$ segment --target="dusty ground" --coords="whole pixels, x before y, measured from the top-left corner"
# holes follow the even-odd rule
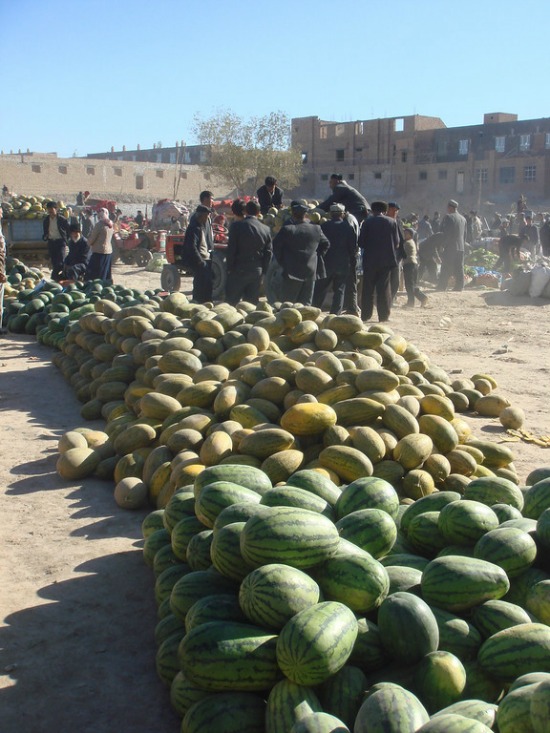
[[[55,473],[57,439],[67,430],[83,424],[77,399],[50,361],[52,352],[26,336],[0,339],[0,408],[2,431],[0,455],[0,732],[5,733],[145,733],[178,733],[179,722],[169,709],[168,692],[156,678],[153,633],[156,620],[152,572],[142,564],[140,524],[143,514],[119,510],[112,497],[112,485],[91,480],[74,484],[62,481]],[[550,368],[550,301],[508,298],[497,292],[472,291],[461,293],[433,293],[429,310],[394,308],[390,325],[430,356],[432,362],[459,376],[488,371],[498,380],[501,392],[527,412],[526,428],[537,434],[549,434],[548,387]],[[550,451],[530,444],[514,443],[517,469],[522,480],[533,467],[550,465]],[[115,279],[142,289],[159,286],[159,275],[134,268],[116,266]],[[471,418],[477,434],[501,439],[505,436],[497,420]]]

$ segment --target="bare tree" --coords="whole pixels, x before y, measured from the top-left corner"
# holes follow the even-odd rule
[[[210,172],[224,179],[241,195],[254,194],[258,187],[268,175],[274,176],[283,188],[292,188],[298,185],[302,164],[300,151],[291,148],[291,137],[290,120],[286,114],[279,111],[260,117],[252,117],[247,120],[228,110],[220,110],[211,117],[203,118],[197,114],[194,119],[193,131],[200,144],[212,146],[210,160],[202,166]]]

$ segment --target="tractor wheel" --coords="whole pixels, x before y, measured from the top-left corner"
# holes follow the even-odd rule
[[[181,275],[178,269],[173,265],[168,264],[164,266],[161,272],[161,287],[166,291],[170,292],[179,291],[181,286]]]
[[[213,299],[217,300],[223,300],[225,297],[225,291],[227,275],[226,270],[225,255],[214,251],[212,262]]]
[[[152,261],[153,257],[152,253],[148,249],[140,248],[136,249],[135,256],[135,261],[137,265],[141,267],[145,267]]]

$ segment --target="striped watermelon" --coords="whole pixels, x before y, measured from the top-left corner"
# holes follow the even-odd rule
[[[211,557],[211,547],[213,540],[213,530],[207,529],[200,532],[192,536],[187,546],[186,551],[187,563],[192,571],[202,570],[206,570],[212,566]]]
[[[404,592],[398,592],[384,599],[378,611],[378,626],[383,644],[390,657],[406,664],[414,664],[420,660],[426,655],[437,650],[439,642],[439,631],[436,618],[427,603],[413,594]],[[407,629],[407,633],[403,634],[403,629]]]
[[[510,480],[496,476],[484,477],[473,478],[471,482],[466,486],[464,493],[464,499],[471,500],[483,503],[490,507],[494,504],[503,504],[511,506],[520,511],[523,509],[524,503],[523,495],[520,488]]]
[[[195,516],[184,516],[173,528],[171,532],[170,538],[172,549],[177,558],[184,562],[188,559],[186,553],[189,541],[194,535],[208,528]]]
[[[346,514],[335,524],[341,536],[377,558],[383,557],[390,552],[397,538],[397,528],[393,519],[387,512],[380,509],[368,508]]]
[[[399,497],[393,486],[383,479],[372,476],[357,479],[346,486],[339,497],[335,507],[338,520],[356,510],[371,508],[380,509],[388,513],[394,520],[397,515],[399,508]]]
[[[266,704],[260,696],[248,693],[222,693],[207,696],[198,701],[187,710],[182,725],[182,733],[265,733],[264,721]]]
[[[497,516],[490,507],[480,502],[463,499],[459,501],[450,503],[441,509],[438,524],[440,531],[448,544],[465,545],[474,545],[485,533],[498,527],[499,521]]]
[[[460,715],[447,713],[446,715],[435,716],[427,723],[416,730],[416,733],[491,733],[491,729],[480,722]]]
[[[447,542],[442,533],[439,527],[439,511],[426,511],[414,516],[408,524],[406,537],[409,544],[413,550],[427,557],[433,557],[438,554],[440,550],[446,546]]]
[[[376,624],[366,618],[357,618],[358,632],[357,637],[350,656],[349,662],[367,672],[378,669],[388,662],[385,650],[382,644],[380,632]]]
[[[160,620],[155,627],[155,641],[158,646],[167,638],[174,633],[183,629],[185,632],[185,628],[182,622],[171,613],[169,613],[166,617]]]
[[[179,645],[182,639],[185,635],[185,630],[182,625],[180,629],[174,632],[163,641],[159,646],[156,653],[156,667],[157,673],[160,679],[165,685],[169,687],[179,670],[178,651]]]
[[[188,611],[185,618],[185,628],[187,632],[200,625],[206,623],[213,621],[230,621],[247,623],[247,620],[242,611],[239,604],[238,599],[235,595],[227,594],[212,594],[204,597],[195,602]]]
[[[467,610],[487,600],[502,598],[508,591],[510,584],[505,572],[498,566],[483,560],[452,555],[433,559],[424,570],[421,584],[422,594],[427,603],[449,611],[462,611]]]
[[[192,485],[177,490],[169,500],[164,509],[163,522],[166,529],[171,532],[176,524],[182,519],[187,516],[195,516],[194,507],[195,499]]]
[[[523,497],[524,499],[523,515],[525,517],[537,520],[543,512],[550,507],[550,478],[544,478],[531,486],[525,493]]]
[[[410,553],[392,552],[379,560],[384,567],[395,566],[420,570],[422,572],[429,562],[429,560],[419,555],[415,555]]]
[[[344,603],[352,610],[359,613],[366,613],[378,607],[387,595],[389,588],[389,578],[385,568],[374,558],[368,553],[344,539],[341,539],[335,554],[312,571],[313,576],[317,581],[325,598]]]
[[[459,715],[479,722],[485,725],[490,729],[493,729],[495,723],[498,706],[492,703],[488,703],[481,700],[469,699],[459,701],[448,706],[435,714],[434,717],[449,714]]]
[[[533,730],[533,733],[544,733],[547,729],[550,718],[550,680],[544,680],[537,684],[532,694],[530,704],[530,719]]]
[[[314,712],[296,722],[291,728],[289,733],[350,733],[349,729],[340,719],[325,712]]]
[[[179,649],[179,660],[182,672],[191,682],[206,690],[219,692],[228,691],[248,692],[269,690],[280,678],[280,671],[277,665],[276,650],[277,637],[263,629],[253,625],[222,621],[213,621],[196,626],[182,639]]]
[[[476,659],[483,640],[481,634],[474,625],[467,620],[447,611],[446,611],[431,605],[431,609],[437,621],[439,632],[439,650],[447,651],[458,657],[463,662]]]
[[[384,684],[372,693],[368,694],[357,715],[354,728],[354,733],[414,733],[429,720],[428,713],[418,698],[411,692],[396,684]]]
[[[268,516],[269,512],[269,508],[258,503],[240,502],[223,509],[215,520],[214,529],[216,530],[228,524],[236,522],[246,522],[250,517],[258,515]]]
[[[334,514],[332,506],[324,499],[305,489],[288,485],[284,485],[275,487],[265,492],[261,498],[261,504],[269,507],[282,506],[293,507],[304,509],[322,514],[332,520],[334,520]]]
[[[339,538],[337,529],[329,519],[315,512],[289,507],[273,507],[267,516],[254,516],[247,521],[241,536],[241,553],[246,562],[254,566],[272,563],[281,563],[302,569],[310,568],[323,562],[334,554],[338,546]]]
[[[388,596],[400,591],[414,593],[420,596],[420,587],[422,576],[422,571],[414,568],[395,566],[384,566],[388,575],[390,583],[389,587]]]
[[[312,469],[302,469],[293,474],[287,481],[288,485],[304,489],[326,500],[331,506],[335,505],[341,493],[341,489],[327,477]]]
[[[416,669],[416,678],[415,688],[419,697],[430,715],[459,700],[464,690],[466,683],[466,671],[460,660],[454,654],[444,651],[433,651],[423,657]]]
[[[220,593],[236,593],[237,588],[235,583],[215,571],[211,569],[206,571],[194,571],[185,575],[176,581],[172,589],[169,602],[172,613],[184,623],[187,612],[196,601],[210,595]]]
[[[241,583],[239,593],[239,601],[241,609],[251,622],[270,629],[280,629],[297,613],[319,602],[320,590],[318,584],[307,574],[295,568],[281,564],[268,564],[255,569],[246,576]]]
[[[185,563],[180,563],[177,565],[172,565],[169,567],[158,576],[155,583],[155,598],[157,605],[160,605],[165,599],[170,597],[173,587],[179,579],[191,571],[190,567]]]
[[[309,687],[298,685],[287,679],[283,679],[272,687],[267,700],[265,727],[265,733],[287,733],[297,721],[313,712],[322,712],[321,704],[314,690]]]
[[[474,548],[474,557],[491,562],[501,567],[511,579],[524,573],[535,561],[537,554],[537,547],[533,537],[518,528],[502,526],[494,530],[489,531],[478,540]]]
[[[431,511],[439,512],[443,507],[452,502],[460,500],[461,496],[458,492],[452,491],[438,491],[416,500],[413,504],[409,505],[403,514],[401,519],[400,526],[401,531],[407,536],[410,523],[416,515]]]
[[[544,624],[536,623],[527,623],[515,626],[496,633],[484,642],[479,652],[478,659],[480,666],[489,674],[500,680],[512,680],[521,675],[533,672],[550,672],[550,627]]]
[[[346,664],[341,670],[324,682],[320,689],[320,698],[323,706],[323,710],[335,716],[351,729],[363,700],[365,691],[368,686],[367,678],[360,668]]]
[[[242,556],[240,543],[242,534],[246,523],[242,521],[225,525],[215,530],[212,543],[210,549],[210,553],[213,566],[221,575],[235,581],[240,582],[253,568],[250,564],[245,561]]]
[[[531,685],[523,686],[507,693],[499,703],[496,717],[499,733],[523,733],[524,731],[533,732],[530,713],[531,701],[537,685],[533,684]],[[546,721],[546,730],[548,730],[548,718]]]
[[[183,718],[187,711],[193,704],[206,697],[210,694],[206,691],[190,683],[180,670],[172,681],[170,688],[170,703],[176,714]]]
[[[195,496],[199,495],[201,490],[207,485],[219,481],[227,481],[252,490],[261,495],[272,486],[270,479],[264,472],[255,467],[237,464],[220,464],[205,468],[196,478],[194,485]]]
[[[488,600],[472,609],[472,621],[485,640],[486,639],[498,632],[517,625],[531,622],[531,618],[525,609],[517,605],[501,600]]]
[[[309,686],[320,684],[337,672],[345,665],[352,651],[357,635],[358,627],[356,618],[349,608],[341,603],[326,601],[301,611],[289,620],[280,632],[276,646],[277,660],[279,667],[288,679],[298,684]]]
[[[203,487],[196,498],[195,503],[195,513],[197,517],[206,527],[213,528],[217,517],[223,509],[237,503],[259,503],[261,498],[260,494],[255,491],[227,481],[217,481]]]

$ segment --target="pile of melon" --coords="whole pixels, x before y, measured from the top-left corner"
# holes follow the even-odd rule
[[[172,706],[183,717],[182,733],[353,731],[360,733],[391,731],[485,731],[498,725],[501,733],[546,730],[550,667],[550,580],[544,560],[550,546],[550,471],[540,470],[521,488],[508,447],[476,438],[463,414],[474,410],[497,417],[511,407],[489,375],[453,380],[416,347],[384,325],[367,327],[355,316],[327,316],[314,307],[286,304],[198,305],[177,293],[124,307],[100,297],[92,309],[64,327],[54,359],[82,402],[82,417],[105,420],[104,430],[81,428],[66,434],[60,442],[59,474],[72,481],[92,474],[114,481],[116,503],[127,508],[157,507],[144,521],[145,559],[155,572],[160,621],[157,630],[159,675],[171,687]],[[262,574],[279,565],[267,579]]]

